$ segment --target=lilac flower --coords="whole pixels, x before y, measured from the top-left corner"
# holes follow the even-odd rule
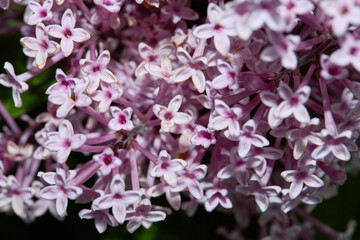
[[[307,161],[303,166],[300,162],[298,165],[300,165],[298,169],[294,170],[287,170],[282,172],[281,175],[286,181],[291,183],[289,191],[289,195],[291,199],[293,199],[297,197],[301,192],[303,190],[304,184],[308,186],[308,187],[319,188],[323,186],[324,182],[318,177],[314,174],[314,172],[316,168],[316,161],[314,160],[309,160],[311,161]]]
[[[223,22],[221,17],[223,13],[222,9],[218,6],[212,3],[208,4],[207,14],[209,23],[201,25],[194,29],[193,34],[197,37],[202,39],[206,39],[214,37],[214,42],[216,50],[222,54],[222,55],[226,55],[229,51],[231,42],[228,36],[235,36],[236,33],[233,27],[226,22]]]
[[[287,137],[290,141],[295,141],[294,147],[293,156],[295,159],[299,159],[304,153],[305,152],[309,142],[310,142],[317,145],[321,145],[324,143],[323,142],[320,136],[314,132],[319,124],[320,122],[318,118],[312,118],[309,123],[305,123],[301,124],[301,128],[297,128],[290,130],[286,133]]]
[[[45,21],[49,21],[53,19],[53,14],[51,10],[51,9],[53,5],[53,0],[46,0],[44,1],[42,7],[38,2],[31,0],[28,4],[29,7],[33,13],[30,16],[27,22],[30,25],[35,25],[41,22]]]
[[[219,204],[223,207],[226,208],[232,208],[233,205],[232,204],[229,198],[225,196],[229,193],[228,192],[226,189],[208,189],[205,194],[207,199],[205,203],[205,208],[208,212],[212,212]]]
[[[261,211],[264,212],[268,207],[270,202],[269,198],[277,196],[280,193],[281,189],[279,186],[264,186],[257,180],[250,180],[248,186],[238,186],[237,190],[249,195],[254,195],[255,199],[256,202]]]
[[[8,141],[6,148],[7,151],[3,154],[4,159],[10,160],[13,161],[20,162],[32,157],[33,153],[34,146],[31,144],[27,144],[24,146],[19,146],[15,143],[12,141]]]
[[[283,4],[278,7],[278,11],[281,16],[281,18],[284,23],[284,29],[288,32],[289,32],[295,27],[298,22],[297,15],[304,15],[311,12],[314,8],[314,4],[311,1],[307,0],[281,0],[279,1]]]
[[[29,37],[25,37],[20,40],[21,44],[25,47],[33,51],[36,51],[35,63],[37,67],[41,69],[45,66],[48,55],[48,54],[52,54],[58,51],[60,47],[59,44],[53,41],[49,41],[48,35],[43,24],[39,23],[36,27],[36,38]]]
[[[228,128],[229,132],[234,135],[239,135],[240,131],[240,125],[238,121],[242,113],[242,109],[239,107],[235,106],[231,108],[224,102],[216,98],[215,103],[215,116],[210,119],[208,127],[211,129],[218,130],[222,130]]]
[[[129,221],[126,227],[129,232],[132,233],[141,226],[145,222],[155,222],[162,221],[165,219],[166,215],[164,212],[160,211],[153,211],[152,208],[151,203],[149,199],[145,198],[146,199],[141,200],[136,206],[134,210],[131,210],[127,211],[126,220],[130,220]]]
[[[151,170],[150,175],[153,177],[163,177],[166,183],[170,185],[171,187],[175,187],[177,184],[177,179],[176,172],[178,172],[184,169],[187,165],[187,164],[184,160],[180,159],[171,159],[171,157],[166,150],[162,150],[159,154],[158,161],[159,163]]]
[[[308,112],[306,108],[303,104],[307,101],[310,95],[311,90],[309,86],[305,86],[301,88],[296,90],[295,94],[288,85],[282,82],[281,82],[279,87],[278,92],[283,101],[276,107],[275,112],[275,116],[282,118],[286,118],[292,115],[301,123],[305,123],[310,121],[310,117]]]
[[[226,136],[230,139],[239,141],[238,149],[238,153],[240,157],[245,157],[248,153],[249,152],[252,145],[253,145],[260,148],[269,145],[269,141],[264,137],[255,133],[256,131],[256,125],[254,121],[255,120],[249,119],[243,126],[243,130],[240,130],[240,133],[237,135],[233,135],[233,133],[229,128],[229,130],[225,132],[225,137]]]
[[[176,210],[179,210],[181,206],[181,196],[179,192],[173,192],[172,189],[173,189],[170,185],[165,182],[165,180],[161,179],[161,183],[160,183],[149,188],[147,194],[151,197],[157,197],[165,193],[166,198],[171,207]]]
[[[349,73],[346,68],[339,66],[338,66],[334,64],[330,61],[330,57],[324,54],[320,56],[321,70],[320,74],[323,79],[330,81],[335,79],[339,79],[339,80],[347,78]]]
[[[67,159],[70,154],[72,149],[78,148],[84,144],[86,140],[85,135],[81,134],[74,134],[73,128],[71,123],[67,120],[63,120],[59,127],[58,132],[51,132],[47,133],[48,139],[44,144],[44,148],[45,147],[54,152],[56,152],[56,159],[58,163],[64,163]]]
[[[218,60],[217,63],[217,67],[219,71],[221,74],[212,80],[211,86],[215,89],[222,89],[226,87],[228,87],[231,89],[235,89],[238,87],[237,84],[237,77],[235,72],[233,68],[226,62],[222,60]]]
[[[216,143],[216,139],[214,135],[214,131],[206,128],[200,125],[197,125],[195,131],[196,132],[195,134],[191,139],[191,143],[195,145],[200,145],[204,147],[204,148],[208,148],[211,144],[215,144]]]
[[[207,170],[208,169],[206,165],[191,166],[187,165],[189,166],[181,172],[179,174],[178,184],[173,190],[173,191],[178,192],[182,191],[186,188],[190,191],[191,195],[197,199],[201,199],[203,196],[203,187],[201,186],[199,181],[203,179],[205,177]]]
[[[2,188],[2,190],[0,193],[0,208],[3,208],[9,205],[14,213],[20,217],[24,215],[26,209],[26,205],[30,205],[32,202],[32,196],[33,198],[35,192],[33,188],[21,186],[21,185],[14,176],[9,176],[7,179],[6,187]]]
[[[61,49],[65,57],[67,57],[72,53],[74,46],[74,42],[82,42],[86,41],[90,38],[90,34],[88,32],[81,28],[74,28],[75,26],[75,17],[71,9],[67,9],[64,13],[61,20],[61,26],[59,25],[50,25],[46,27],[46,29],[49,35],[61,39],[60,46],[61,44]]]
[[[321,136],[324,140],[324,144],[318,146],[312,153],[312,157],[316,159],[321,159],[326,157],[330,152],[337,158],[344,161],[348,161],[351,157],[348,149],[345,143],[349,142],[350,139],[352,135],[352,131],[348,130],[341,132],[341,133],[334,136],[325,129],[321,129]]]
[[[164,105],[155,104],[152,109],[157,118],[161,119],[161,129],[166,132],[169,132],[176,122],[177,125],[178,124],[186,124],[190,122],[192,118],[191,116],[187,114],[182,112],[178,112],[182,102],[182,97],[181,95],[177,95],[169,102],[168,107],[162,106]]]
[[[130,204],[134,203],[139,200],[140,196],[140,191],[125,191],[125,183],[120,175],[115,175],[112,179],[110,186],[110,193],[104,195],[94,200],[94,205],[98,206],[101,209],[105,209],[112,208],[112,212],[117,222],[121,224],[124,222],[126,215],[126,207]]]
[[[100,112],[106,112],[109,108],[112,101],[117,99],[123,94],[123,90],[120,86],[115,83],[116,84],[110,84],[103,82],[101,85],[101,90],[99,90],[95,91],[92,95],[92,99],[99,102],[99,104],[98,108]]]
[[[51,185],[43,188],[40,192],[41,197],[49,200],[56,199],[56,208],[58,215],[62,217],[66,215],[66,211],[68,203],[68,198],[74,200],[79,197],[79,195],[83,192],[81,188],[76,186],[73,186],[66,184],[75,176],[76,172],[67,169],[67,167],[57,167],[56,173],[52,172],[42,173],[40,176],[44,181]]]
[[[173,77],[173,81],[176,83],[179,83],[187,80],[191,77],[193,83],[195,87],[198,91],[200,93],[204,92],[205,88],[205,78],[204,74],[201,69],[206,67],[207,62],[207,58],[205,57],[191,57],[189,53],[184,49],[184,48],[180,47],[177,50],[177,57],[184,65],[175,70]]]
[[[118,167],[120,166],[122,162],[121,161],[119,158],[114,155],[114,151],[109,147],[108,147],[100,154],[94,155],[93,158],[96,161],[101,165],[100,169],[99,169],[102,175],[108,175],[111,171],[113,168]]]
[[[80,107],[88,106],[90,105],[92,101],[90,97],[85,94],[84,93],[84,89],[85,90],[88,84],[88,79],[79,79],[74,89],[74,98],[73,98],[66,93],[61,92],[53,94],[50,93],[48,100],[53,103],[58,105],[62,105],[57,109],[56,114],[56,116],[59,118],[65,117],[75,106]]]
[[[114,107],[110,107],[110,110],[113,117],[109,122],[108,125],[112,130],[118,131],[124,129],[122,130],[128,131],[132,130],[134,127],[134,125],[130,118],[131,118],[132,113],[132,109],[129,107],[122,110],[120,108],[116,107],[112,106]]]
[[[341,48],[332,53],[330,57],[330,61],[336,65],[344,67],[350,64],[358,71],[360,71],[360,41],[350,34],[346,34],[342,39],[341,44]]]
[[[276,94],[271,92],[266,91],[262,91],[261,93],[260,91],[260,97],[263,103],[264,104],[270,108],[268,112],[267,121],[271,129],[272,128],[273,129],[277,127],[282,123],[283,119],[277,116],[276,111],[277,107],[279,106],[282,101],[279,95]]]
[[[227,165],[218,171],[217,176],[218,178],[223,179],[227,179],[235,175],[236,179],[240,185],[244,185],[245,186],[247,185],[250,178],[250,174],[251,174],[250,170],[251,168],[255,168],[261,165],[263,160],[256,156],[254,157],[250,157],[240,158],[237,152],[237,148],[233,148],[230,152],[230,164]]]
[[[29,87],[26,82],[19,80],[15,73],[14,68],[12,64],[8,62],[5,62],[4,67],[4,68],[7,73],[8,74],[0,74],[0,84],[6,87],[11,87],[12,89],[12,97],[14,101],[16,107],[21,107],[22,105],[22,101],[20,96],[20,92],[21,94],[29,89]]]
[[[325,1],[321,1],[319,5],[326,15],[332,18],[331,21],[332,30],[336,36],[341,36],[345,34],[350,24],[356,25],[360,25],[360,19],[356,16],[359,16],[360,12],[360,8],[357,2],[353,0],[331,1],[327,0]]]
[[[160,62],[160,67],[157,65],[153,63],[149,63],[144,66],[147,72],[156,77],[162,79],[166,80],[168,83],[172,83],[173,81],[172,77],[173,75],[172,65],[171,61],[168,56],[162,54]]]
[[[106,68],[106,67],[109,63],[111,59],[110,54],[110,52],[106,50],[101,53],[98,57],[96,61],[94,61],[83,59],[80,62],[82,71],[88,76],[89,80],[89,84],[87,88],[89,92],[89,93],[93,93],[98,87],[100,83],[101,80],[107,83],[113,83],[117,82],[117,80],[113,73],[107,69]]]
[[[95,226],[99,233],[103,233],[107,229],[107,225],[109,225],[113,227],[117,226],[118,224],[115,218],[109,213],[105,210],[100,209],[93,204],[91,209],[82,209],[79,213],[80,218],[83,219],[90,219],[94,218],[94,220]]]
[[[167,5],[166,5],[161,8],[161,12],[166,15],[168,15],[172,17],[172,22],[175,24],[179,22],[182,19],[194,21],[198,19],[199,18],[199,14],[190,8],[185,5],[189,2],[186,0],[183,1],[179,0],[169,0]]]
[[[45,93],[50,95],[53,94],[64,93],[70,96],[71,94],[71,89],[73,89],[76,85],[76,81],[78,81],[78,79],[74,78],[68,78],[66,74],[64,73],[62,69],[58,68],[56,71],[55,78],[57,82],[52,85],[47,89]]]
[[[145,70],[145,65],[152,63],[157,64],[160,60],[163,55],[168,56],[172,53],[173,49],[173,46],[169,44],[162,45],[160,46],[156,49],[155,50],[151,48],[151,47],[144,43],[140,43],[138,46],[138,50],[140,55],[142,59],[145,59],[138,66],[135,71],[135,75],[137,76],[141,76],[147,73],[146,68]]]
[[[268,62],[272,62],[280,57],[282,66],[288,69],[295,69],[297,65],[297,58],[294,52],[299,44],[300,42],[300,37],[296,35],[288,35],[285,37],[279,33],[268,31],[267,33],[269,40],[273,45],[264,49],[261,54],[260,58],[264,61]]]

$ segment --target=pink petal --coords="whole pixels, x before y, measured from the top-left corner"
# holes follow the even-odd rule
[[[73,13],[69,7],[65,12],[62,17],[61,23],[63,28],[67,28],[72,29],[75,27],[75,17]]]
[[[194,32],[193,33],[196,37],[204,39],[208,39],[214,36],[215,33],[213,24],[204,24],[195,28]]]
[[[216,33],[214,36],[214,43],[217,51],[221,53],[223,56],[227,54],[229,52],[230,46],[230,41],[229,37],[225,34],[221,32],[222,33]]]

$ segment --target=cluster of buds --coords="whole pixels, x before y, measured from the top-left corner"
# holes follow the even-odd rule
[[[192,1],[184,0],[13,0],[0,0],[2,34],[21,32],[24,37],[20,39],[24,54],[28,57],[27,71],[17,75],[11,62],[4,63],[5,73],[0,75],[0,85],[11,88],[15,107],[22,107],[21,94],[29,89],[28,82],[51,66],[56,68],[55,80],[46,91],[48,102],[47,110],[33,118],[26,115],[14,120],[0,101],[0,113],[4,123],[0,137],[0,212],[12,213],[29,222],[49,211],[57,218],[66,218],[69,199],[85,207],[78,213],[80,218],[94,219],[96,229],[101,233],[109,226],[125,225],[130,234],[142,226],[149,228],[153,222],[163,221],[173,211],[184,210],[191,216],[200,204],[209,212],[217,210],[232,214],[237,224],[234,229],[222,228],[221,233],[233,239],[243,239],[250,217],[259,216],[259,239],[313,239],[309,227],[314,226],[331,239],[350,239],[355,224],[351,220],[346,232],[337,232],[311,216],[312,206],[335,194],[337,186],[345,184],[348,171],[359,171],[358,143],[360,124],[360,2],[356,0],[235,0]],[[168,204],[163,206],[152,205],[153,199],[165,195]],[[195,11],[195,4],[208,9],[203,15]],[[81,152],[84,156],[74,158],[72,152]]]

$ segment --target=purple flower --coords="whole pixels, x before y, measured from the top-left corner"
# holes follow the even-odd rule
[[[201,199],[203,196],[203,187],[201,186],[199,181],[203,179],[207,173],[207,169],[208,169],[206,165],[197,165],[199,166],[191,165],[192,166],[187,165],[189,166],[177,175],[179,175],[178,184],[173,190],[173,191],[178,192],[182,191],[186,188],[188,189],[192,196],[196,198],[197,199]]]
[[[138,191],[125,191],[125,183],[120,175],[115,175],[112,179],[110,186],[110,193],[104,195],[94,200],[94,205],[98,206],[101,209],[105,209],[112,208],[112,212],[117,222],[121,224],[124,222],[126,215],[126,207],[130,204],[134,203],[139,200],[141,193]]]
[[[98,57],[96,61],[94,61],[83,59],[80,62],[81,68],[84,73],[88,76],[89,80],[89,84],[87,88],[89,92],[89,93],[93,93],[98,87],[100,83],[100,81],[103,81],[107,83],[116,83],[117,81],[116,77],[114,75],[110,70],[106,69],[106,68],[109,63],[111,59],[109,51],[105,50]]]
[[[22,101],[20,96],[20,92],[21,94],[29,89],[29,87],[26,82],[19,80],[15,73],[14,68],[12,64],[8,62],[5,62],[4,67],[4,68],[7,73],[8,74],[0,74],[0,84],[6,87],[11,87],[12,89],[12,96],[16,107],[22,107]]]
[[[84,144],[86,140],[85,135],[81,134],[74,134],[73,128],[71,123],[67,120],[63,120],[59,127],[58,132],[50,132],[47,134],[48,140],[44,143],[44,147],[45,147],[54,152],[56,152],[56,159],[58,163],[64,163],[67,159],[70,154],[72,149],[78,148]]]
[[[176,172],[178,172],[184,169],[187,165],[187,164],[184,160],[180,159],[171,159],[171,157],[166,150],[162,150],[159,155],[158,160],[159,163],[151,170],[150,175],[153,177],[163,177],[166,183],[170,185],[171,187],[175,187],[177,184],[177,179]]]
[[[309,160],[311,161],[307,161],[303,166],[300,161],[299,165],[300,165],[298,169],[294,170],[287,170],[282,172],[281,175],[286,181],[291,183],[289,191],[289,195],[291,199],[293,199],[297,197],[301,192],[303,190],[304,184],[308,186],[308,187],[319,188],[323,186],[324,182],[318,177],[314,174],[313,174],[316,168],[316,161],[314,160]]]
[[[339,66],[344,67],[350,64],[358,71],[360,71],[360,41],[357,39],[351,34],[346,34],[341,40],[341,48],[332,53],[330,57],[330,61],[335,64]]]
[[[212,130],[210,130],[200,125],[197,125],[195,131],[196,132],[194,136],[191,139],[191,143],[195,145],[200,145],[204,147],[204,148],[208,148],[211,144],[215,144],[216,143],[216,139],[214,135],[214,131]]]
[[[66,74],[64,73],[62,69],[58,68],[56,71],[55,78],[57,82],[52,85],[46,90],[46,94],[52,95],[53,94],[64,93],[70,96],[71,94],[71,89],[73,89],[76,85],[76,83],[75,82],[79,80],[75,78],[68,78]]]
[[[94,155],[93,158],[96,161],[101,165],[100,172],[104,175],[108,175],[111,171],[113,168],[118,167],[120,166],[122,162],[121,161],[119,158],[114,155],[114,151],[109,147],[108,147],[100,154]]]
[[[46,29],[49,35],[61,39],[60,46],[61,44],[61,49],[65,57],[67,57],[72,53],[74,46],[74,42],[82,42],[86,41],[90,38],[90,34],[88,32],[81,28],[75,28],[75,17],[71,9],[67,9],[64,13],[61,20],[61,26],[59,25],[50,25],[46,27]]]
[[[339,134],[335,135],[335,136],[329,133],[326,129],[322,129],[321,134],[322,139],[323,137],[324,143],[324,144],[319,145],[312,153],[312,157],[316,159],[322,159],[326,157],[330,152],[337,158],[341,160],[346,161],[350,160],[351,155],[345,143],[349,142],[352,135],[352,131],[348,130],[344,131]]]
[[[297,58],[294,52],[299,44],[301,40],[299,36],[295,35],[288,35],[285,37],[278,33],[270,31],[267,31],[267,33],[269,40],[273,45],[264,49],[261,54],[261,60],[268,62],[272,62],[280,57],[282,66],[288,69],[295,69],[297,65]]]
[[[175,83],[179,83],[187,80],[191,77],[193,83],[195,87],[198,91],[199,93],[203,93],[205,90],[205,83],[206,83],[204,74],[202,70],[200,69],[205,68],[205,67],[207,63],[207,58],[205,57],[191,57],[187,50],[181,47],[180,46],[177,50],[177,57],[184,65],[176,69],[173,76],[173,80]]]
[[[269,145],[269,141],[264,137],[258,134],[255,134],[256,130],[256,125],[254,121],[255,120],[250,119],[244,124],[242,129],[238,135],[233,135],[233,133],[230,129],[224,133],[229,139],[239,141],[238,149],[238,153],[240,157],[245,157],[248,153],[249,152],[252,145],[253,145],[260,148]]]
[[[79,213],[79,217],[82,219],[90,219],[94,218],[94,220],[95,226],[99,233],[103,233],[107,229],[107,225],[109,225],[113,227],[117,226],[118,224],[115,218],[109,213],[105,210],[100,209],[94,205],[92,205],[92,209],[82,209]]]
[[[141,226],[141,224],[163,221],[165,219],[166,215],[164,212],[160,211],[153,211],[152,208],[150,200],[145,198],[138,203],[134,209],[135,210],[131,210],[127,211],[126,220],[130,220],[129,221],[126,228],[131,233],[132,233]]]
[[[37,67],[41,69],[45,66],[48,55],[48,54],[52,54],[58,51],[60,47],[59,44],[53,41],[49,41],[49,38],[47,33],[45,30],[45,26],[41,23],[39,23],[36,27],[36,38],[29,37],[25,37],[20,40],[21,44],[28,49],[36,52],[35,63]]]
[[[66,211],[68,203],[68,198],[74,200],[79,197],[79,196],[84,191],[79,187],[66,184],[75,176],[76,172],[67,169],[67,167],[61,166],[63,167],[57,166],[56,173],[52,172],[49,172],[41,174],[40,177],[46,182],[51,185],[43,188],[40,192],[41,197],[49,200],[56,199],[56,208],[58,215],[62,217],[66,215]]]
[[[11,175],[7,178],[6,187],[2,188],[2,190],[0,193],[0,208],[6,208],[7,206],[11,207],[12,211],[17,215],[21,217],[23,217],[26,212],[26,207],[31,205],[32,203],[32,199],[35,193],[34,189],[33,188],[21,186],[21,185],[15,177]]]
[[[53,14],[51,10],[51,9],[53,5],[53,0],[46,0],[44,1],[42,7],[38,2],[31,0],[28,4],[29,7],[33,13],[30,16],[27,22],[30,25],[35,25],[39,23],[44,21],[48,21],[53,19]]]
[[[236,33],[233,27],[223,20],[222,16],[223,12],[221,8],[213,3],[208,4],[207,14],[209,23],[201,25],[194,29],[193,33],[196,37],[204,39],[208,39],[209,38],[214,37],[214,42],[216,50],[222,54],[222,55],[226,55],[229,51],[231,42],[228,36],[235,36]]]
[[[218,70],[221,74],[212,80],[211,86],[215,89],[222,89],[228,87],[231,89],[235,89],[238,87],[237,78],[236,74],[232,66],[226,62],[222,60],[218,60],[217,62],[217,66]]]
[[[218,130],[222,130],[228,128],[229,132],[234,135],[239,135],[240,131],[240,125],[238,121],[242,113],[242,109],[240,107],[236,106],[230,108],[226,103],[221,100],[217,99],[215,99],[215,108],[214,115],[209,121],[208,128],[211,129]]]
[[[327,16],[331,17],[331,26],[333,31],[336,36],[341,36],[346,33],[348,29],[350,24],[360,26],[360,20],[358,17],[360,14],[360,8],[357,2],[353,0],[331,1],[327,0],[325,1],[321,1],[319,5],[324,12]]]
[[[109,108],[112,101],[117,99],[123,94],[123,90],[120,86],[115,83],[116,84],[109,84],[105,82],[104,81],[101,85],[101,90],[99,90],[95,91],[92,95],[92,99],[99,102],[99,104],[98,108],[100,112],[106,112]]]
[[[161,45],[156,49],[155,50],[146,44],[142,42],[138,45],[139,56],[144,60],[138,66],[135,71],[135,75],[137,76],[141,76],[147,73],[145,66],[152,63],[154,64],[158,64],[162,56],[169,56],[172,52],[174,47],[170,44]]]
[[[110,129],[117,131],[122,130],[129,131],[133,129],[134,127],[134,125],[130,118],[131,118],[132,113],[132,109],[129,107],[122,110],[120,108],[116,107],[112,106],[114,107],[110,107],[111,115],[112,113],[113,118],[110,120],[108,125]]]
[[[60,118],[67,116],[68,114],[75,106],[80,107],[88,106],[90,105],[92,101],[90,97],[85,94],[84,93],[84,89],[85,90],[88,84],[88,79],[79,79],[76,84],[75,88],[74,89],[74,99],[66,93],[59,91],[60,92],[54,91],[51,92],[57,92],[53,94],[50,93],[48,100],[53,103],[61,106],[57,109],[56,114],[57,117]]]
[[[310,95],[311,90],[309,86],[305,86],[293,92],[291,88],[285,83],[281,82],[278,89],[278,93],[283,100],[275,110],[275,116],[283,119],[293,115],[298,121],[302,123],[306,123],[310,121],[310,117],[308,112],[304,104],[308,99]]]
[[[192,118],[190,115],[182,112],[177,112],[180,108],[182,101],[182,97],[181,95],[177,95],[169,102],[168,107],[162,106],[164,105],[155,104],[152,109],[157,118],[161,119],[161,129],[166,132],[169,132],[176,122],[177,125],[178,124],[186,124],[190,122]]]

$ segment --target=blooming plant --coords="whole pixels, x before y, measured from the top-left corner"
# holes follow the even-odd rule
[[[356,0],[223,0],[199,1],[207,12],[195,11],[194,1],[180,0],[13,0],[0,0],[1,34],[20,33],[24,36],[19,40],[28,59],[27,71],[19,73],[9,61],[4,63],[4,73],[0,75],[1,90],[11,87],[14,106],[22,108],[22,94],[31,90],[32,80],[53,67],[55,75],[43,82],[50,86],[42,93],[47,99],[47,109],[34,117],[29,113],[16,118],[0,103],[2,131],[0,135],[0,212],[14,214],[29,223],[49,210],[56,218],[66,218],[70,201],[82,207],[78,214],[81,219],[94,219],[96,229],[101,233],[111,226],[124,225],[131,234],[141,226],[148,228],[155,222],[164,221],[172,211],[186,210],[191,216],[199,205],[209,212],[222,211],[236,218],[236,227],[218,232],[232,239],[243,239],[251,218],[258,217],[259,239],[313,239],[313,232],[308,228],[315,228],[330,239],[350,239],[355,227],[351,220],[345,232],[338,232],[312,216],[312,207],[336,192],[331,190],[346,182],[348,171],[360,171],[358,150],[360,123],[360,2]],[[167,202],[157,206],[153,200],[163,195]],[[83,157],[73,157],[76,151]]]

